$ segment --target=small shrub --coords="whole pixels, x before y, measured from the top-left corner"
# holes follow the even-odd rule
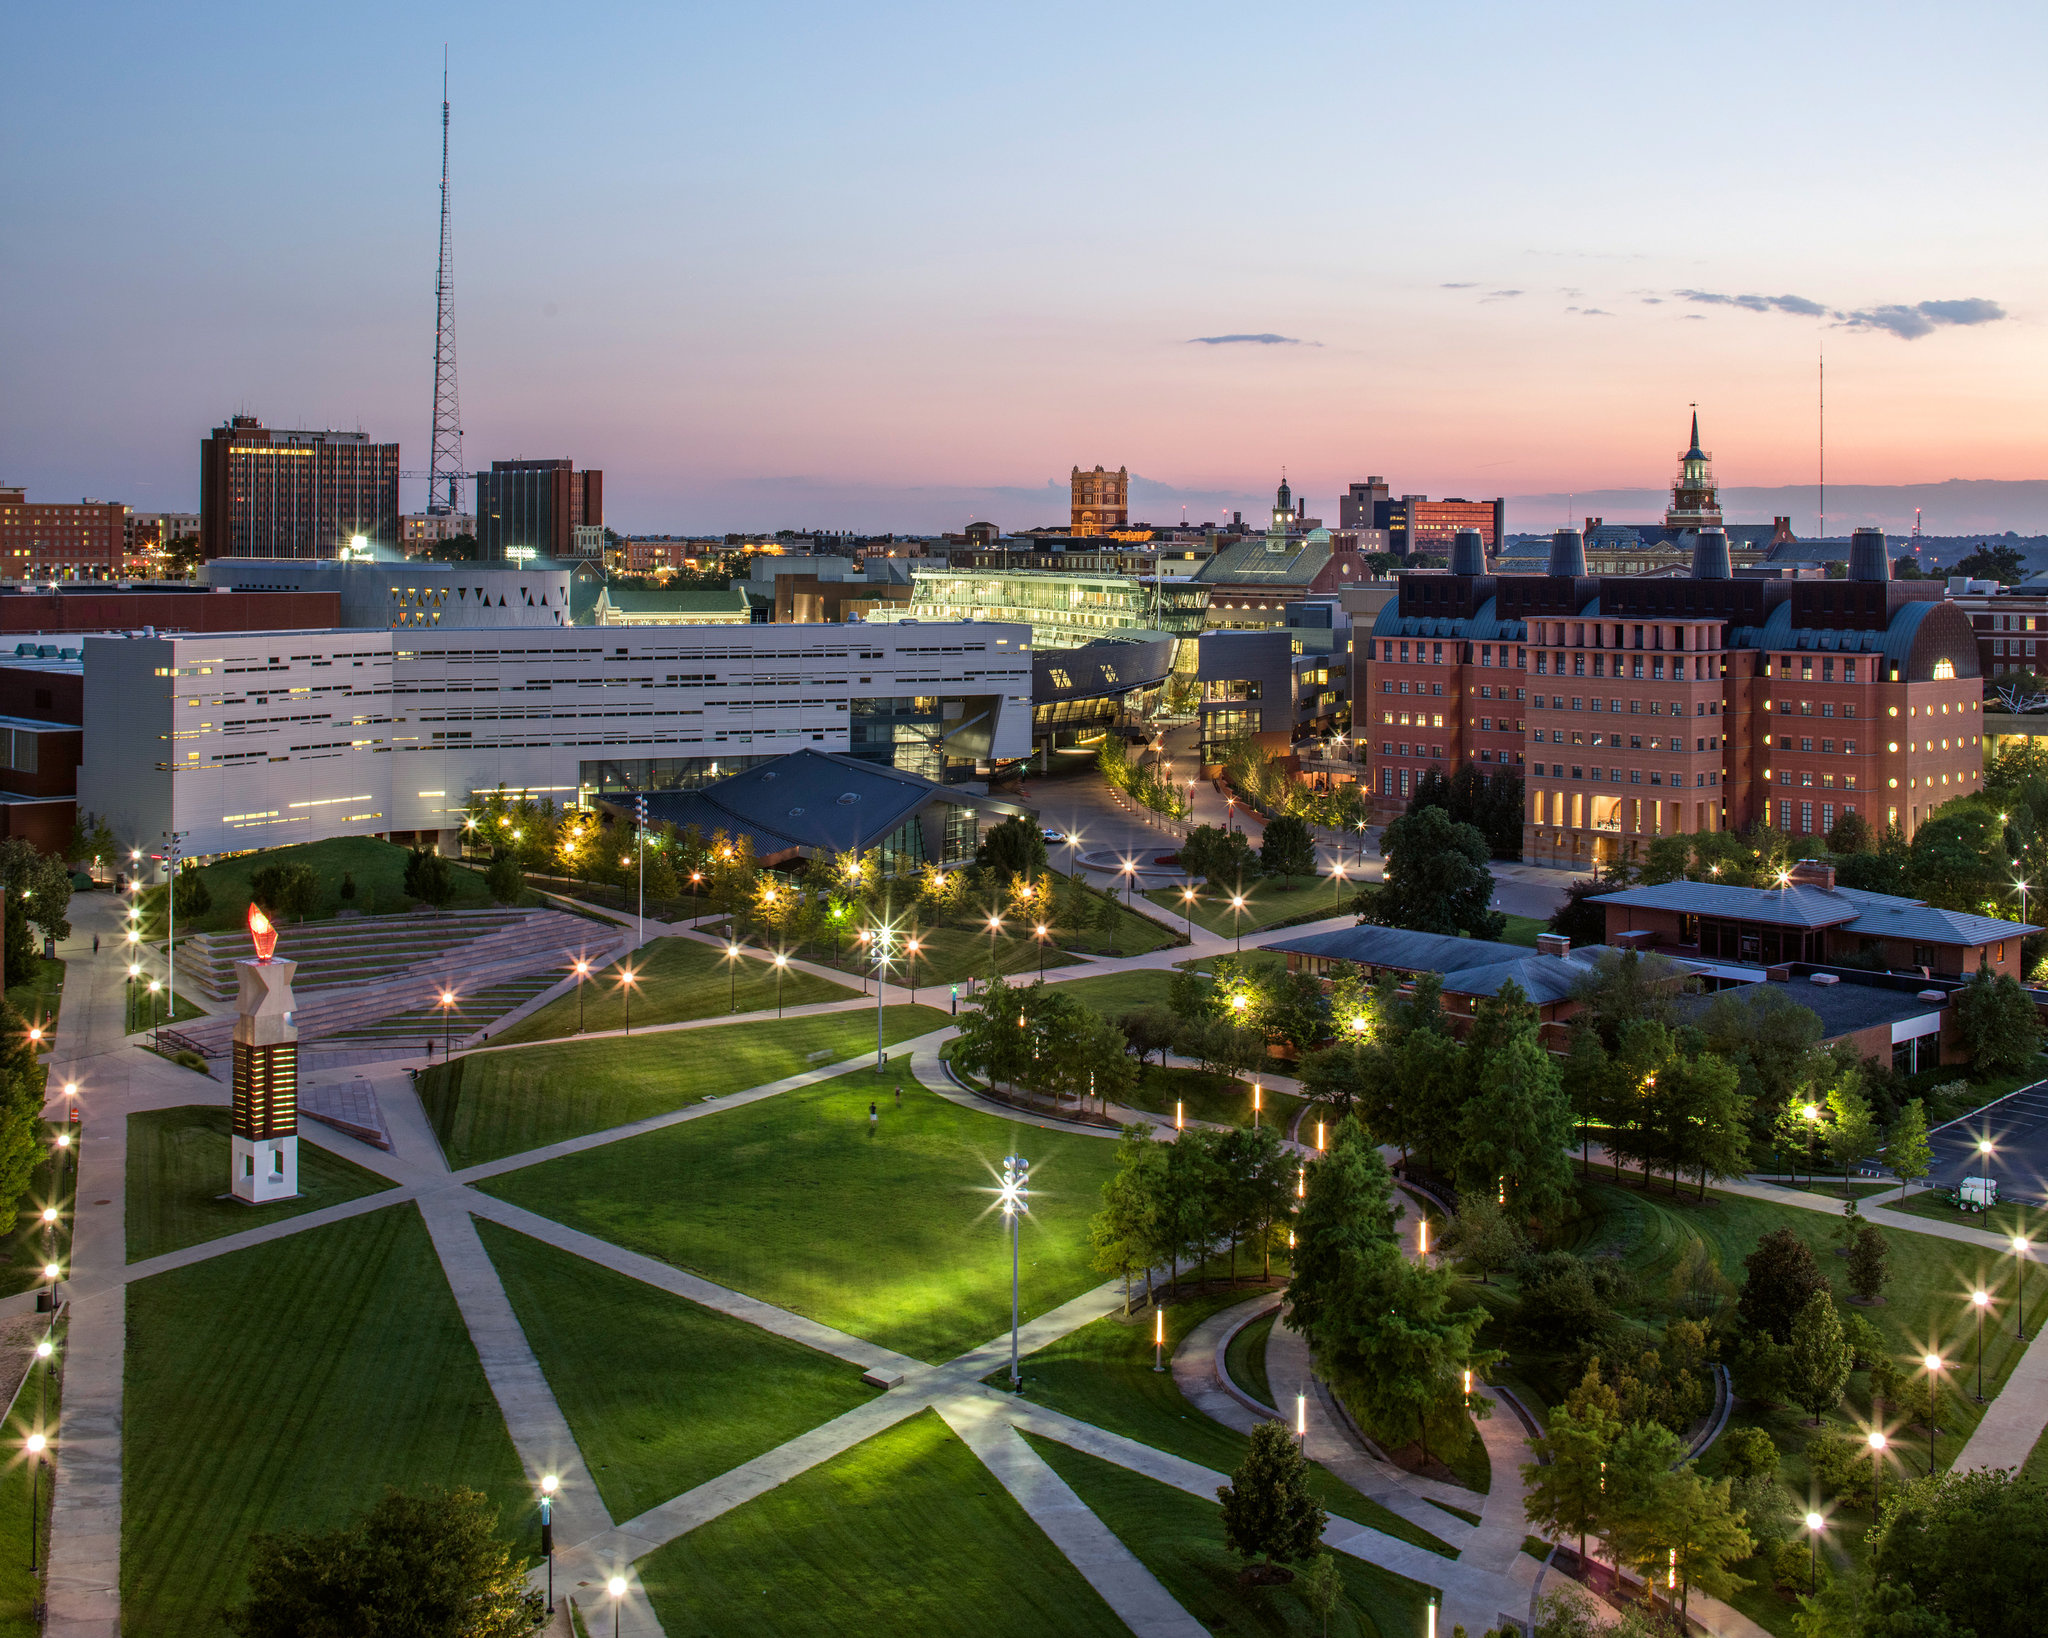
[[[351,902],[356,898],[357,890],[352,873],[346,871],[338,891],[340,899],[345,902]]]
[[[200,1054],[190,1050],[179,1050],[172,1061],[182,1066],[203,1074],[208,1072],[206,1061]]]
[[[1795,1537],[1784,1542],[1773,1561],[1771,1578],[1774,1587],[1790,1593],[1807,1592],[1813,1576],[1815,1561],[1812,1544]]]

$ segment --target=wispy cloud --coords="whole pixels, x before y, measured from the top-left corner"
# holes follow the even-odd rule
[[[1200,344],[1212,346],[1235,344],[1279,345],[1298,346],[1321,346],[1317,343],[1269,332],[1259,333],[1239,333],[1191,338],[1189,344]]]
[[[1847,312],[1799,295],[1730,294],[1684,289],[1673,292],[1678,298],[1695,304],[1730,307],[1757,313],[1779,312],[1804,317],[1825,318],[1844,328],[1882,331],[1906,340],[1915,340],[1943,327],[1969,327],[1999,321],[2009,316],[1998,302],[1985,298],[1922,301],[1914,304],[1890,304]]]
[[[1445,289],[1468,289],[1477,287],[1476,281],[1467,281],[1465,282],[1444,282],[1438,287]]]
[[[1983,298],[1969,298],[1959,300],[1925,301],[1912,305],[1889,305],[1839,315],[1845,327],[1883,330],[1906,340],[1916,339],[1944,326],[1975,326],[2004,319],[2008,315],[1999,303]]]
[[[1588,307],[1568,306],[1566,311],[1580,314],[1584,316],[1615,316],[1611,311],[1595,307]]]
[[[1525,294],[1521,289],[1502,289],[1489,292],[1482,300],[1487,302],[1514,298]]]

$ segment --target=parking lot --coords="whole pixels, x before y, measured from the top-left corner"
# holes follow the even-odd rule
[[[1931,1185],[1953,1189],[1964,1176],[1990,1176],[1997,1182],[1999,1197],[2048,1202],[2048,1080],[2022,1088],[2007,1097],[1931,1134],[1934,1164],[1928,1180]],[[1979,1151],[1980,1141],[1988,1138],[1992,1146],[1988,1156]]]

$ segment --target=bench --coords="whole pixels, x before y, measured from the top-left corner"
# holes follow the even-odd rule
[[[827,1048],[807,1054],[804,1061],[808,1064],[813,1065],[833,1059],[836,1055],[835,1049]]]

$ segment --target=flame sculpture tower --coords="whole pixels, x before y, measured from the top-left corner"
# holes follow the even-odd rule
[[[297,1196],[297,1037],[291,981],[297,963],[272,959],[278,933],[258,906],[250,905],[249,928],[257,957],[236,963],[238,978],[237,1012],[233,1034],[231,1164],[231,1190],[234,1198],[253,1205]]]

